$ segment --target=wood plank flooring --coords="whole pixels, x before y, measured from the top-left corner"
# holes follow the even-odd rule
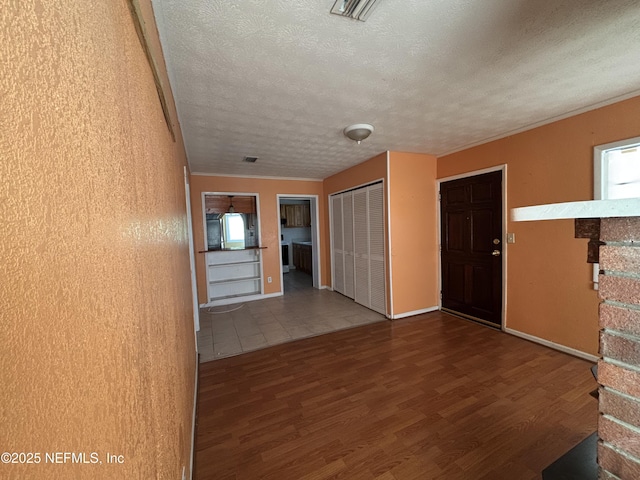
[[[590,363],[443,313],[437,312],[392,322],[377,323],[281,345],[200,365],[195,474],[197,480],[256,479],[296,479],[403,480],[416,479],[515,480],[540,479],[541,470],[597,429],[597,401],[588,394],[597,386],[589,370]]]

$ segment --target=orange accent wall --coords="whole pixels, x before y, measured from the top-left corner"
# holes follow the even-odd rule
[[[293,195],[318,195],[320,235],[321,241],[319,247],[321,265],[321,285],[327,285],[329,281],[324,263],[328,253],[323,242],[326,212],[326,204],[322,198],[322,182],[217,176],[192,175],[190,179],[191,199],[195,248],[196,252],[205,250],[204,239],[204,227],[202,209],[202,192],[249,193],[256,193],[259,197],[260,245],[267,248],[262,250],[263,260],[263,281],[265,294],[281,292],[280,263],[280,238],[278,233],[280,217],[277,194]],[[199,303],[204,304],[208,303],[206,283],[205,255],[196,253],[196,269]],[[272,276],[272,284],[267,283],[268,276]]]
[[[389,170],[391,249],[391,263],[393,283],[393,310],[394,316],[438,306],[438,253],[436,173],[437,162],[436,157],[422,154],[389,152]]]
[[[507,208],[558,202],[593,199],[593,146],[640,135],[640,96],[631,99],[562,120],[502,139],[439,158],[437,176],[441,178],[497,165],[507,164]],[[598,353],[598,295],[591,287],[592,268],[586,261],[587,239],[574,239],[573,220],[518,223],[507,221],[507,231],[516,233],[516,243],[506,245],[507,257],[507,294],[506,327],[594,355]]]
[[[186,163],[179,127],[175,122],[176,142],[170,138],[151,71],[137,36],[126,2],[66,0],[63,5],[53,2],[3,2],[0,18],[0,61],[2,68],[0,112],[1,192],[0,264],[2,268],[0,322],[0,403],[3,413],[0,440],[3,452],[41,452],[40,464],[0,464],[0,477],[28,479],[61,478],[181,478],[183,465],[189,472],[196,359],[190,282],[186,205],[183,170]],[[140,1],[173,119],[175,115],[149,0]],[[85,453],[88,462],[93,451],[102,464],[46,463],[44,452]],[[124,464],[106,464],[106,452],[124,457]]]
[[[328,205],[328,196],[334,193],[346,190],[382,179],[386,179],[387,173],[387,153],[384,152],[366,161],[324,179],[323,183],[323,187],[326,197],[327,207]],[[329,238],[327,231],[327,239]]]

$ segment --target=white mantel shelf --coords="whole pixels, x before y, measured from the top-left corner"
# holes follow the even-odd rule
[[[515,208],[511,210],[511,219],[516,222],[523,221],[553,220],[560,219],[591,218],[626,217],[635,217],[640,216],[640,198],[632,198],[628,199],[600,200],[570,202],[532,206]]]

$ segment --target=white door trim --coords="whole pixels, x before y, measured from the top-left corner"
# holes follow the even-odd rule
[[[198,332],[200,330],[199,317],[199,307],[196,276],[194,239],[193,234],[193,225],[190,198],[190,189],[189,176],[186,165],[184,171],[186,206],[187,226],[189,249],[189,255],[191,279],[191,283],[193,306],[194,328],[194,332]],[[197,336],[196,338],[196,350],[197,348]]]
[[[319,202],[319,195],[305,194],[276,194],[277,201],[276,216],[278,228],[278,245],[281,247],[280,239],[282,238],[282,226],[280,220],[280,205],[281,199],[300,200],[310,200],[311,224],[312,250],[313,280],[313,287],[319,289],[323,288],[321,281],[321,257],[320,253]],[[281,293],[284,294],[282,262],[282,248],[279,248],[279,264],[281,283]]]

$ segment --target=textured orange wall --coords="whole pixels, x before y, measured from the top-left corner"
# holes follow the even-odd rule
[[[0,97],[0,179],[0,210],[1,320],[0,351],[0,402],[1,408],[0,451],[42,453],[40,465],[0,465],[0,478],[41,479],[68,478],[117,479],[181,478],[182,466],[189,466],[195,368],[195,351],[191,302],[183,174],[185,159],[177,125],[177,143],[173,142],[164,121],[152,76],[124,0],[45,2],[4,2],[0,12]],[[45,452],[97,453],[103,465],[45,463]],[[150,35],[156,34],[148,0],[142,2]],[[124,464],[106,464],[106,452],[124,456]]]
[[[329,208],[329,195],[338,192],[379,180],[384,178],[385,224],[385,252],[389,253],[388,237],[387,214],[387,198],[388,194],[386,181],[387,175],[387,153],[385,152],[364,162],[324,179],[323,184],[324,197],[323,202],[326,208]],[[324,258],[323,271],[327,273],[327,283],[331,284],[331,258],[329,249],[331,244],[330,239],[329,214],[327,213],[325,220],[325,231],[323,236],[327,251],[327,255]],[[388,253],[385,266],[387,283],[387,313],[390,313],[389,269]]]
[[[278,232],[280,217],[277,194],[308,195],[318,195],[320,236],[321,242],[319,247],[321,262],[329,252],[325,249],[323,228],[325,224],[326,204],[322,198],[322,183],[313,181],[284,180],[215,176],[192,175],[190,182],[195,251],[205,251],[202,205],[202,192],[257,193],[259,197],[259,209],[261,246],[266,247],[263,251],[263,281],[265,294],[281,292],[280,265],[280,239]],[[206,284],[205,260],[204,255],[196,253],[196,269],[199,301],[201,305],[208,302]],[[321,274],[321,285],[328,285],[329,277],[322,262]],[[272,284],[267,283],[267,276],[272,276]]]
[[[391,235],[391,250],[393,286],[393,314],[397,315],[438,306],[438,250],[436,182],[436,157],[428,155],[396,152],[389,152],[390,223]]]
[[[629,100],[582,114],[438,159],[438,178],[507,163],[507,208],[549,203],[593,199],[593,146],[640,135],[640,96]],[[516,233],[516,244],[507,245],[508,264],[507,303],[507,327],[592,354],[598,354],[598,293],[591,289],[591,266],[586,263],[586,239],[574,239],[573,221],[556,221],[516,223],[508,221],[507,231]]]

